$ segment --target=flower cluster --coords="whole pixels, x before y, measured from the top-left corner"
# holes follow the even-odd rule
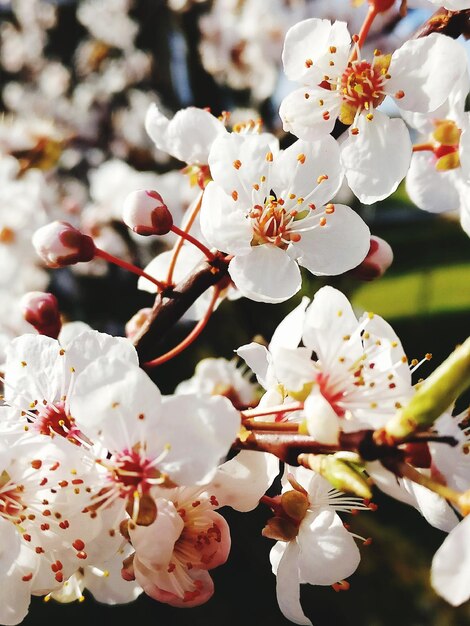
[[[467,108],[470,80],[464,35],[468,34],[468,0],[450,0],[433,15],[438,2],[381,0],[362,2],[273,2],[218,0],[212,3],[168,0],[164,18],[182,22],[174,37],[166,37],[165,24],[153,49],[140,48],[153,8],[125,0],[87,0],[72,9],[83,38],[71,43],[72,67],[48,56],[65,10],[60,3],[21,0],[0,6],[10,17],[0,29],[0,64],[9,77],[1,95],[8,113],[0,121],[0,255],[2,260],[0,322],[0,527],[2,531],[0,624],[15,626],[25,620],[33,595],[61,602],[82,601],[88,591],[100,603],[123,605],[143,594],[177,608],[204,605],[216,592],[210,570],[230,563],[231,536],[227,508],[246,513],[260,507],[266,518],[258,533],[271,542],[270,561],[280,611],[294,624],[312,624],[301,605],[301,585],[327,586],[345,591],[371,538],[359,535],[350,516],[376,511],[376,493],[408,505],[445,536],[431,563],[430,581],[435,592],[455,607],[470,599],[470,450],[468,410],[459,408],[470,385],[470,338],[465,339],[428,375],[431,354],[410,360],[397,333],[381,315],[359,308],[349,297],[359,283],[380,279],[394,261],[392,245],[376,234],[371,212],[400,188],[418,208],[431,213],[448,213],[460,221],[459,234],[470,234],[470,126]],[[255,311],[260,334],[254,337],[240,323],[243,341],[233,340],[232,359],[204,355],[186,380],[183,366],[171,391],[160,366],[174,360],[198,339],[219,306],[241,299]],[[198,83],[180,87],[181,38],[186,16],[199,15],[197,51],[214,85],[233,88],[238,97],[210,108],[196,107]],[[173,99],[148,86],[166,54],[176,64],[169,76],[157,79],[174,86]],[[288,306],[297,302],[266,340],[266,305]],[[126,318],[102,321],[97,301],[125,304]],[[110,284],[115,291],[95,290],[91,305],[81,298],[91,284]],[[428,19],[412,30],[408,18],[427,10]],[[181,107],[174,114],[162,103],[180,100]]]

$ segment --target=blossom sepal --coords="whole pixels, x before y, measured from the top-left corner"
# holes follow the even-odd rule
[[[328,480],[333,487],[341,491],[353,494],[364,499],[372,499],[372,492],[369,485],[356,464],[346,459],[333,455],[301,454],[299,460],[303,464],[316,472]]]
[[[383,438],[388,441],[394,442],[404,439],[418,430],[424,430],[435,422],[470,385],[470,336],[466,341],[455,349],[449,356],[424,382],[419,388],[408,404],[402,409],[387,423],[382,431],[378,431],[378,439]]]

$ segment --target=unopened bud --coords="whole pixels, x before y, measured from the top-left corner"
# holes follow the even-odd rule
[[[129,194],[125,200],[122,214],[124,223],[135,232],[140,235],[165,235],[170,231],[173,224],[173,218],[162,198],[156,191],[148,190],[137,190]]]
[[[390,266],[394,257],[391,246],[384,240],[376,236],[371,236],[370,241],[370,246],[369,251],[362,263],[348,273],[360,280],[368,281],[373,280],[382,276]]]
[[[36,291],[24,294],[20,301],[21,306],[24,319],[29,323],[37,330],[39,334],[48,336],[57,339],[62,326],[59,310],[58,302],[56,298],[53,294]]]
[[[152,308],[146,307],[136,312],[128,321],[125,326],[125,333],[127,338],[132,339],[139,333],[145,323],[147,322],[152,311]]]
[[[32,243],[38,254],[49,268],[57,268],[75,264],[79,262],[86,262],[91,260],[95,257],[96,248],[92,238],[84,234],[67,222],[61,221],[54,221],[38,229],[34,234],[32,238]]]

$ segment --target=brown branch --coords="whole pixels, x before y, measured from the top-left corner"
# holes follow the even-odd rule
[[[213,261],[204,261],[198,266],[191,275],[172,288],[157,295],[150,316],[133,340],[141,363],[149,361],[155,357],[156,347],[167,335],[177,322],[191,306],[206,290],[228,278],[228,262],[223,256],[219,256]]]
[[[448,10],[441,7],[415,32],[414,38],[423,37],[435,32],[449,36],[455,39],[462,35],[466,37],[470,36],[470,9],[455,11]]]
[[[298,457],[302,454],[331,454],[341,451],[357,452],[363,461],[370,461],[381,460],[391,465],[403,460],[407,451],[398,445],[388,445],[376,442],[373,437],[374,431],[370,429],[365,429],[350,433],[340,432],[338,445],[327,445],[314,440],[311,436],[294,433],[282,432],[252,432],[242,440],[237,440],[233,446],[234,450],[246,450],[268,452],[290,465],[299,466]],[[434,434],[429,434],[429,440],[434,441],[438,440],[454,447],[458,442],[452,437],[437,438]],[[424,434],[419,441],[426,441]]]

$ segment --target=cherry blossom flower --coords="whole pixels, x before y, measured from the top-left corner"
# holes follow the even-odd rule
[[[279,472],[279,462],[271,455],[244,451],[219,466],[211,482],[196,489],[184,487],[169,489],[153,488],[153,495],[156,499],[158,515],[150,526],[129,526],[129,538],[136,553],[124,565],[123,576],[131,580],[135,577],[148,595],[160,601],[179,607],[197,606],[207,601],[213,595],[214,585],[208,571],[224,563],[227,559],[230,548],[230,534],[227,521],[215,510],[223,506],[230,506],[236,510],[246,512],[255,508]]]
[[[140,513],[146,514],[145,506],[156,513],[154,505],[148,497],[153,486],[160,484],[170,486],[175,484],[189,486],[205,483],[212,478],[219,463],[224,460],[240,428],[240,415],[226,398],[220,396],[186,395],[161,397],[157,387],[140,367],[123,360],[104,357],[89,364],[77,379],[69,408],[78,427],[97,445],[97,463],[103,466],[106,472],[95,499],[96,505],[107,506],[119,497],[124,506],[131,505],[133,519],[138,519]]]
[[[415,147],[409,170],[406,177],[406,190],[410,198],[419,208],[434,213],[440,213],[460,210],[461,224],[465,231],[470,235],[470,208],[468,204],[468,194],[470,182],[470,163],[468,157],[470,130],[469,115],[465,110],[465,101],[468,94],[470,81],[467,71],[449,96],[448,100],[436,111],[429,115],[409,114],[404,116],[407,123],[418,130],[422,139]]]
[[[229,266],[230,277],[243,295],[257,301],[276,303],[292,297],[301,287],[300,265],[316,275],[333,275],[340,274],[358,265],[368,252],[370,237],[369,229],[356,212],[344,205],[327,203],[341,186],[342,176],[337,143],[329,136],[314,142],[298,141],[280,152],[277,140],[270,134],[241,136],[233,132],[214,140],[209,156],[209,164],[213,180],[208,185],[204,193],[201,211],[201,231],[210,245],[233,256]]]
[[[158,514],[154,522],[149,526],[129,527],[130,540],[136,552],[132,562],[132,573],[147,595],[174,606],[185,607],[197,606],[205,602],[212,596],[214,589],[212,580],[207,571],[224,563],[228,557],[230,546],[230,536],[228,524],[220,514],[214,511],[217,501],[214,497],[203,496],[200,490],[182,488],[171,491],[165,490],[161,497],[156,497]]]
[[[300,584],[305,583],[313,585],[332,585],[342,582],[355,571],[359,564],[360,554],[352,534],[346,529],[337,511],[347,512],[353,509],[367,508],[359,498],[346,495],[332,488],[326,480],[313,472],[302,467],[298,468],[287,467],[282,481],[283,487],[281,496],[273,499],[267,497],[266,502],[273,509],[275,517],[271,519],[263,532],[265,536],[279,539],[272,549],[270,555],[273,573],[277,576],[276,590],[279,607],[287,619],[296,624],[312,624],[304,614],[300,604]]]
[[[255,371],[268,390],[273,387],[281,390],[280,401],[305,400],[303,413],[292,413],[290,419],[304,421],[308,432],[319,441],[330,444],[337,443],[340,430],[351,431],[367,427],[377,428],[394,415],[398,407],[412,395],[411,373],[399,339],[385,320],[371,313],[366,313],[358,320],[347,298],[335,288],[324,286],[316,293],[312,302],[307,308],[305,300],[296,310],[297,331],[292,339],[276,342],[274,350],[270,347],[268,356],[265,348],[252,345],[242,347],[237,351]],[[298,347],[301,337],[303,345]]]
[[[83,593],[86,588],[98,602],[110,605],[128,603],[136,600],[143,590],[136,582],[123,579],[121,573],[123,561],[130,556],[133,551],[131,546],[125,539],[121,538],[122,545],[112,557],[102,562],[95,562],[91,565],[84,565],[67,580],[63,584],[61,588],[52,592],[45,597],[46,601],[51,598],[61,603],[67,603],[86,600]]]
[[[74,337],[65,337],[66,341],[62,346],[57,340],[43,335],[25,334],[13,340],[6,348],[6,361],[4,371],[4,401],[18,412],[20,423],[31,422],[30,429],[45,435],[57,434],[74,439],[78,431],[70,417],[70,402],[77,379],[86,366],[105,354],[108,359],[118,359],[123,362],[136,365],[138,361],[135,349],[127,339],[108,335],[97,331],[90,330],[79,333]]]
[[[193,377],[178,384],[175,390],[175,394],[201,393],[226,396],[236,408],[242,409],[247,407],[256,405],[259,399],[259,386],[252,384],[237,365],[236,361],[223,358],[204,358],[197,365]]]
[[[60,587],[65,579],[80,567],[88,556],[86,551],[100,533],[106,533],[108,528],[104,522],[82,512],[89,498],[82,486],[87,483],[94,468],[83,464],[81,450],[60,437],[54,439],[23,430],[23,437],[9,429],[8,422],[2,425],[2,441],[0,455],[0,522],[2,538],[1,563],[4,574],[0,591],[1,601],[0,618],[3,624],[19,624],[27,613],[31,595],[43,595]],[[99,552],[103,553],[109,546],[103,547],[101,538]]]
[[[391,119],[378,108],[387,95],[394,98],[399,109],[421,113],[432,112],[440,106],[466,70],[466,54],[461,45],[449,37],[434,33],[426,37],[408,40],[391,55],[383,55],[378,51],[371,62],[356,56],[356,49],[350,50],[351,38],[345,22],[322,20],[313,18],[294,25],[287,33],[283,53],[284,70],[290,80],[301,83],[302,87],[289,94],[281,104],[280,113],[285,129],[303,139],[316,139],[319,133],[330,133],[337,119],[350,126],[347,137],[341,142],[341,156],[349,186],[362,203],[369,204],[385,198],[393,192],[407,173],[411,156],[411,142],[405,123],[400,119]]]

